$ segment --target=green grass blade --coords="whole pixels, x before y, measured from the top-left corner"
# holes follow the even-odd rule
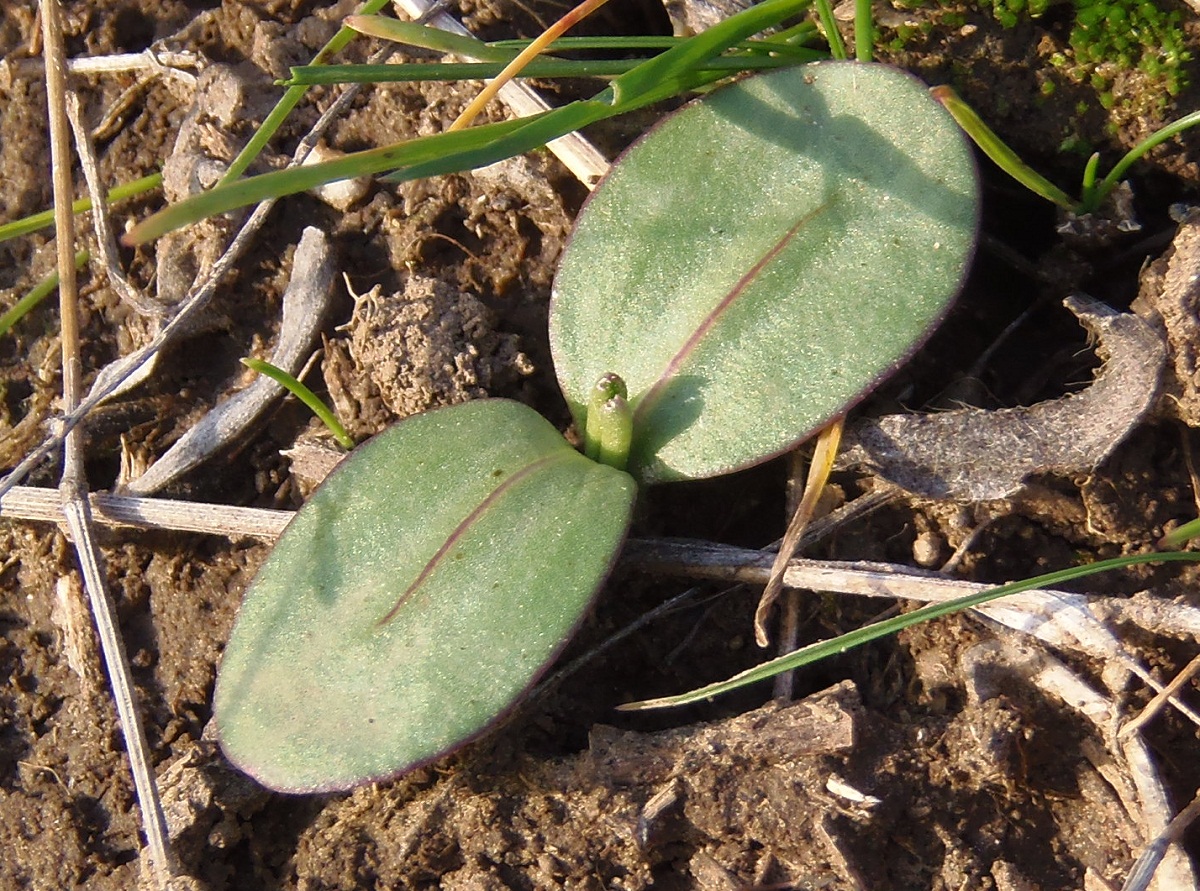
[[[60,276],[56,269],[40,281],[37,285],[21,298],[17,302],[13,307],[0,316],[0,336],[4,335],[22,318],[53,292],[58,287]],[[77,269],[81,269],[89,259],[89,253],[85,251],[78,251],[75,257],[75,264]]]
[[[381,83],[433,81],[481,80],[496,77],[504,66],[494,62],[467,62],[463,63],[410,63],[395,65],[298,66],[291,69],[292,77],[286,82],[290,85],[331,85],[347,83]],[[611,78],[626,74],[644,60],[576,60],[538,59],[529,63],[519,74],[517,78]],[[729,74],[742,71],[769,70],[817,60],[824,55],[807,49],[804,55],[721,57],[711,60],[697,70]]]
[[[874,27],[871,0],[856,0],[855,9],[855,43],[856,61],[868,63],[873,60]]]
[[[875,623],[836,638],[818,642],[745,671],[725,681],[712,684],[683,694],[621,705],[620,710],[634,711],[677,706],[704,700],[844,652],[924,621],[942,617],[957,611],[976,607],[1009,595],[1051,586],[1101,572],[1142,564],[1160,562],[1200,562],[1200,553],[1186,552],[1168,552],[1153,554],[1129,555],[1049,573],[1026,580],[989,589],[964,597],[926,606],[907,614]]]
[[[667,91],[675,84],[687,82],[689,73],[694,76],[698,67],[724,52],[730,47],[799,13],[811,5],[811,0],[765,0],[758,4],[725,20],[644,63],[613,84],[613,94],[617,105],[632,101],[630,97],[642,94],[654,97],[653,101],[673,94]]]
[[[495,46],[468,36],[456,34],[436,28],[377,15],[354,15],[345,19],[347,26],[362,34],[412,46],[458,55],[468,58],[504,64],[513,60],[518,55],[519,50]]]
[[[1023,185],[1041,197],[1070,211],[1076,211],[1079,205],[1063,191],[1023,162],[1018,155],[989,128],[968,104],[963,101],[950,86],[939,86],[932,88],[931,93],[949,112],[980,149],[1003,170]]]
[[[1164,548],[1175,548],[1200,535],[1200,517],[1180,526],[1163,536],[1157,546]]]
[[[308,90],[306,86],[298,86],[289,88],[229,167],[220,184],[231,183],[240,177],[259,155]],[[312,64],[323,64],[325,60],[343,49],[358,34],[353,29],[342,26],[316,55]],[[367,0],[359,10],[360,14],[375,13],[387,5],[388,0]]]
[[[836,23],[829,0],[816,0],[816,6],[821,24],[825,32],[825,36],[829,46],[831,57],[838,60],[848,60],[848,55]]]
[[[590,100],[582,100],[538,116],[423,137],[393,146],[356,153],[330,162],[266,174],[235,183],[224,182],[209,192],[193,196],[163,210],[138,224],[123,238],[126,244],[141,244],[187,224],[272,197],[304,191],[332,181],[396,170],[390,180],[404,180],[459,171],[489,164],[540,147],[548,141],[613,115],[627,112],[722,78],[722,72],[696,70],[731,46],[803,10],[811,0],[765,0],[627,72]]]
[[[318,417],[332,433],[342,447],[348,450],[353,449],[355,444],[353,439],[332,410],[309,388],[301,381],[285,371],[266,361],[252,358],[241,358],[242,364],[254,371],[270,378],[282,386],[296,397]]]
[[[171,205],[139,223],[122,240],[128,245],[142,244],[173,230],[205,218],[264,200],[305,191],[333,181],[367,175],[377,174],[440,157],[454,157],[466,147],[477,148],[482,145],[503,144],[501,138],[527,125],[527,120],[507,121],[466,130],[423,137],[383,148],[354,153],[331,161],[264,174],[221,186]]]
[[[606,102],[585,99],[537,116],[531,116],[516,122],[522,125],[495,141],[489,141],[478,147],[468,147],[456,153],[405,166],[384,177],[385,181],[400,182],[477,168],[542,147],[549,141],[618,113]],[[475,133],[483,128],[477,127],[457,133]],[[439,139],[456,134],[444,133],[430,138]]]
[[[678,37],[636,36],[630,37],[578,37],[566,36],[554,41],[553,48],[560,52],[588,50],[605,51],[633,51],[649,50],[666,51],[690,38]],[[731,51],[754,53],[786,53],[792,49],[803,49],[778,40],[780,35],[775,34],[768,38],[743,41],[729,46]],[[515,49],[519,51],[529,44],[529,40],[495,40],[487,45],[494,47]],[[811,26],[801,29],[812,35]]]
[[[1091,206],[1096,189],[1096,175],[1101,155],[1097,152],[1093,152],[1086,162],[1081,183],[1081,196],[1080,207]]]
[[[1081,207],[1081,212],[1091,212],[1097,209],[1118,184],[1131,166],[1153,148],[1184,131],[1200,123],[1200,109],[1165,126],[1134,147],[1121,159],[1095,189],[1085,207]]]
[[[365,34],[409,45],[484,61],[507,63],[532,42],[527,39],[514,39],[483,42],[476,38],[454,34],[431,27],[380,16],[351,16],[346,21],[347,25]],[[623,51],[632,50],[667,50],[687,42],[690,38],[643,36],[623,37],[563,36],[551,44],[556,52],[588,50]],[[740,41],[730,45],[726,48],[750,52],[785,53],[791,48],[772,39]],[[800,26],[805,33],[812,34],[812,25]]]
[[[53,210],[51,209],[0,226],[0,242],[28,234],[53,225]],[[162,181],[162,173],[155,173],[127,183],[119,185],[110,190],[106,198],[106,203],[110,204],[148,192],[160,186]],[[81,198],[72,203],[72,210],[76,215],[92,209],[90,198]]]

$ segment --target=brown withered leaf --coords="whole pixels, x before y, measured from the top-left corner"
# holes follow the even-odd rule
[[[999,500],[1017,493],[1031,475],[1045,473],[1072,474],[1091,471],[1103,461],[1154,405],[1167,350],[1160,335],[1137,315],[1118,312],[1093,299],[1074,295],[1063,302],[1098,341],[1097,352],[1105,362],[1093,383],[1083,391],[1027,407],[995,410],[967,409],[927,415],[892,415],[863,423],[850,430],[842,464],[860,465],[913,494],[933,499],[969,502]]]

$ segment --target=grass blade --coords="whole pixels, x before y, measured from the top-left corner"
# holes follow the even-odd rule
[[[502,70],[502,64],[495,62],[448,62],[389,65],[298,66],[291,69],[290,85],[333,85],[347,83],[380,83],[472,80],[493,78]],[[644,60],[566,60],[542,58],[529,63],[519,76],[523,78],[612,78],[626,74]],[[803,57],[792,54],[786,57],[763,56],[719,57],[701,66],[696,70],[729,74],[744,71],[768,70],[821,59],[823,54],[806,50]]]
[[[57,269],[44,278],[26,294],[18,300],[14,306],[0,316],[0,336],[6,334],[12,327],[58,287],[59,281],[59,274]],[[78,251],[75,257],[75,265],[77,269],[82,269],[87,262],[90,256],[87,251]]]
[[[252,358],[241,358],[241,363],[252,370],[270,378],[294,395],[320,419],[335,437],[340,445],[347,450],[352,450],[355,444],[353,439],[332,410],[309,388],[302,382],[292,375],[272,364],[263,360]]]
[[[724,73],[698,69],[735,44],[805,9],[811,0],[767,0],[635,67],[591,99],[578,101],[542,115],[429,136],[378,149],[355,153],[335,161],[266,174],[231,184],[228,175],[217,188],[164,209],[138,224],[122,240],[129,245],[141,244],[190,223],[272,197],[292,194],[337,180],[397,170],[389,179],[396,181],[461,171],[496,162],[539,147],[551,140],[608,117],[625,113],[720,79]]]
[[[968,104],[963,101],[950,86],[939,86],[932,88],[931,93],[949,112],[980,149],[1003,170],[1034,193],[1067,210],[1077,211],[1077,202],[1048,180],[1023,162],[1018,155],[989,128]]]
[[[0,226],[0,242],[28,234],[53,225],[53,210],[51,209]],[[107,203],[112,204],[127,198],[143,194],[160,186],[162,181],[162,173],[155,173],[115,187],[107,194]],[[72,212],[77,214],[92,210],[92,205],[90,199],[85,197],[72,202]]]
[[[1160,562],[1200,562],[1200,552],[1167,552],[1161,553],[1123,556],[1041,575],[1033,578],[989,589],[963,597],[923,607],[907,614],[878,622],[833,639],[818,642],[740,673],[731,678],[682,694],[620,705],[619,710],[637,711],[685,705],[707,699],[844,652],[924,621],[942,617],[961,610],[973,608],[1009,595],[1051,586],[1101,572],[1142,564]]]

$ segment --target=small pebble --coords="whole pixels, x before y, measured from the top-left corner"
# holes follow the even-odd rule
[[[914,541],[912,548],[913,558],[918,565],[927,568],[931,568],[940,564],[942,550],[945,543],[943,538],[935,532],[929,530],[919,533]]]

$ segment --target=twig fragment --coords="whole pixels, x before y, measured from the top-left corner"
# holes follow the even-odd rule
[[[1139,731],[1161,711],[1171,699],[1178,692],[1194,677],[1200,673],[1200,656],[1197,656],[1152,698],[1137,717],[1133,718],[1122,727],[1119,735],[1123,737]]]
[[[167,837],[166,825],[133,687],[129,664],[105,584],[105,574],[92,529],[83,460],[83,442],[80,429],[63,431],[64,465],[60,488],[62,508],[79,560],[124,737],[150,855],[150,872],[158,886],[165,889],[177,871]],[[60,276],[60,318],[63,360],[63,397],[67,411],[77,408],[82,394],[79,321],[74,256],[74,222],[69,131],[66,118],[67,92],[64,44],[58,0],[41,3],[50,131],[58,265]]]
[[[278,537],[295,513],[287,511],[96,493],[89,495],[94,520],[110,527],[189,532],[221,536],[235,540],[249,537],[271,542]],[[55,490],[38,487],[15,487],[0,497],[0,519],[61,523],[65,517]]]
[[[1176,815],[1157,837],[1153,839],[1135,864],[1122,887],[1122,891],[1144,891],[1148,886],[1169,848],[1200,815],[1200,791],[1192,801]]]
[[[138,292],[121,272],[115,239],[101,182],[93,141],[84,122],[78,95],[72,92],[67,95],[67,114],[71,124],[80,161],[92,206],[92,217],[98,252],[111,286],[126,304],[145,315],[158,316],[162,315],[162,307]]]

